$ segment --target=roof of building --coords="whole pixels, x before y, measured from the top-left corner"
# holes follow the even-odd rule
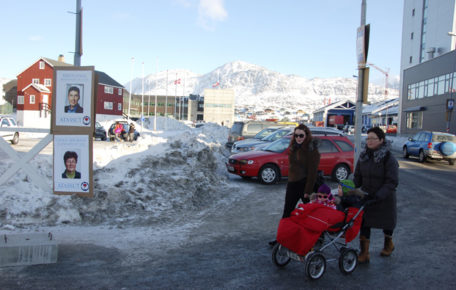
[[[117,87],[124,88],[124,86],[123,86],[108,75],[106,73],[99,71],[95,70],[95,72],[98,77],[98,83]]]
[[[355,105],[355,103],[354,103],[349,100],[341,100],[327,105],[320,108],[313,112],[315,115],[315,113],[327,111],[331,109],[342,109],[353,110]]]
[[[50,93],[50,90],[45,86],[44,85],[31,83],[32,84],[30,84],[23,89],[22,92],[23,92],[29,88],[30,86],[34,87],[37,91],[46,93]]]

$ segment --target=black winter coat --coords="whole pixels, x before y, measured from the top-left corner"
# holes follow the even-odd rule
[[[394,230],[397,219],[396,194],[396,188],[398,185],[398,170],[399,166],[397,161],[391,152],[391,142],[385,141],[377,150],[373,151],[368,150],[366,145],[360,155],[356,167],[354,175],[354,180],[356,187],[361,187],[362,190],[368,193],[368,198],[377,200],[374,204],[366,206],[363,218],[363,226],[368,227],[390,230]]]

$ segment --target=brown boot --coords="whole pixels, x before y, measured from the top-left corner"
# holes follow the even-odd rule
[[[392,253],[394,249],[394,245],[392,240],[392,236],[388,235],[385,235],[384,240],[384,247],[381,252],[380,255],[386,257],[390,256]]]
[[[358,257],[358,263],[360,264],[369,263],[370,256],[369,253],[369,248],[370,240],[363,236],[360,236],[360,245],[361,251]]]

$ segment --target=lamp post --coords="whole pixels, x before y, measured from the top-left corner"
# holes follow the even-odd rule
[[[128,117],[127,115],[128,121],[130,118],[131,102],[132,87],[132,83],[133,79],[132,80],[133,70],[134,60],[135,60],[133,56],[131,59],[131,63],[130,80],[130,88],[129,95],[128,112]]]

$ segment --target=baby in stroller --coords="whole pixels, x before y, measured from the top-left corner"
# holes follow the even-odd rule
[[[273,262],[279,267],[283,267],[292,259],[306,263],[306,272],[311,279],[318,279],[323,274],[326,262],[326,256],[325,251],[329,246],[333,246],[340,252],[339,264],[341,271],[345,273],[350,273],[355,269],[357,262],[357,252],[348,246],[348,243],[356,237],[359,231],[361,225],[363,210],[361,192],[354,190],[354,183],[352,191],[347,191],[345,196],[342,190],[342,195],[332,196],[330,189],[327,185],[321,185],[316,194],[311,195],[311,202],[307,204],[299,204],[297,208],[293,211],[290,217],[281,219],[277,233],[277,240],[278,244],[273,248]],[[336,204],[341,210],[336,210]],[[320,263],[314,263],[316,258]],[[353,205],[362,205],[358,208]]]

